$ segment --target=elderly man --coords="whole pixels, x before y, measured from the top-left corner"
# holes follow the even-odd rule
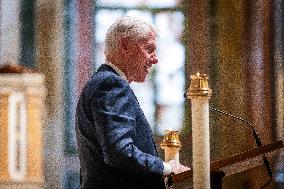
[[[157,35],[154,26],[136,18],[126,16],[118,19],[109,29],[106,36],[105,45],[106,64],[102,65],[86,84],[81,94],[77,105],[76,118],[76,132],[79,154],[81,169],[81,189],[94,188],[114,188],[133,189],[137,188],[150,189],[156,189],[165,188],[163,176],[175,172],[179,172],[187,169],[187,168],[173,161],[169,163],[163,162],[158,156],[151,129],[140,107],[136,97],[128,84],[132,82],[144,82],[151,66],[158,63],[156,51],[156,39]]]

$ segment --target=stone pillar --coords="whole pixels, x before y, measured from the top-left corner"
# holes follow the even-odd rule
[[[19,62],[20,46],[20,36],[19,38],[20,30],[20,21],[19,17],[20,9],[20,0],[1,0],[0,3],[1,8],[0,9],[0,61],[0,65],[3,64],[8,63],[12,63],[14,64]]]
[[[64,28],[63,21],[64,17],[63,0],[37,0],[35,4],[36,21],[35,25],[36,41],[36,56],[35,58],[38,66],[38,70],[45,75],[45,85],[47,89],[46,100],[47,109],[46,126],[44,129],[44,145],[45,167],[45,176],[46,180],[45,184],[45,188],[51,188],[53,189],[62,188],[63,173],[64,165],[64,120],[64,51],[63,34]]]
[[[191,75],[191,79],[190,86],[187,92],[187,98],[191,100],[192,118],[192,151],[193,155],[192,157],[193,161],[192,165],[193,169],[193,188],[198,189],[210,189],[210,143],[209,138],[210,140],[209,133],[209,100],[211,96],[212,92],[208,85],[208,77],[204,74],[200,75],[198,72],[197,75]]]
[[[179,139],[179,131],[167,130],[165,131],[165,135],[161,143],[160,142],[160,147],[164,150],[165,160],[165,162],[170,162],[168,161],[174,160],[179,163],[179,150],[182,148],[181,143]]]
[[[0,189],[18,189],[22,188],[31,189],[42,189],[44,184],[43,167],[43,145],[42,132],[44,121],[45,112],[44,103],[45,93],[44,82],[44,78],[41,74],[31,73],[18,73],[19,69],[11,69],[7,67],[0,69],[0,150]]]
[[[274,28],[275,33],[274,42],[274,59],[275,63],[274,67],[275,95],[275,116],[277,128],[277,138],[284,140],[284,83],[284,42],[283,44],[284,36],[284,29],[283,25],[284,21],[284,2],[281,0],[274,0]],[[275,188],[284,188],[284,150],[281,150],[278,157],[277,167],[275,173],[275,180],[276,184]]]
[[[93,49],[92,45],[94,36],[93,29],[94,9],[93,11],[94,2],[91,0],[77,0],[76,6],[77,5],[78,20],[76,24],[78,28],[76,28],[78,33],[77,54],[78,54],[76,62],[77,70],[76,76],[77,82],[77,97],[80,94],[83,87],[93,71],[93,65],[92,67],[93,59]]]
[[[188,70],[187,72],[189,76],[198,73],[196,72],[204,73],[208,73],[209,55],[209,10],[208,12],[209,4],[209,0],[201,0],[199,1],[187,1],[183,4],[187,7],[188,15],[185,25],[189,24],[188,31],[188,37],[185,42],[188,42],[189,54],[189,60],[186,67]],[[188,76],[187,80],[189,81],[190,79]]]
[[[249,114],[251,118],[252,125],[254,125],[258,131],[262,140],[263,144],[271,143],[272,139],[273,122],[272,115],[273,110],[272,105],[272,98],[273,92],[272,83],[272,79],[271,75],[273,74],[272,65],[272,37],[273,33],[271,29],[273,25],[271,21],[272,19],[272,13],[271,8],[272,0],[266,1],[256,0],[258,1],[251,1],[250,7],[249,18],[249,48],[248,46],[249,54],[249,60],[247,64],[248,81],[247,82],[248,99],[248,103]]]

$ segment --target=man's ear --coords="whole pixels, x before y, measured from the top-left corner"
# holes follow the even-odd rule
[[[119,43],[119,47],[123,53],[127,53],[129,51],[130,45],[130,41],[129,37],[122,37]]]

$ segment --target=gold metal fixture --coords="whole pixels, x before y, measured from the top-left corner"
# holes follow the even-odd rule
[[[200,74],[199,72],[195,75],[191,75],[190,77],[191,81],[190,82],[190,86],[187,92],[187,99],[191,99],[193,97],[201,96],[211,97],[212,93],[212,91],[209,86],[208,81],[208,76],[205,74]]]
[[[180,148],[182,147],[179,137],[179,131],[169,130],[164,131],[166,132],[162,142],[160,144],[161,148],[164,149],[166,148],[164,147],[169,147]]]

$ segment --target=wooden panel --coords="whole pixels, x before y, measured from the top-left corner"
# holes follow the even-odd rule
[[[0,136],[0,177],[1,181],[3,179],[7,179],[9,178],[8,171],[8,94],[1,94],[1,90],[0,93]]]
[[[242,152],[226,158],[211,162],[210,164],[210,168],[211,172],[212,173],[220,171],[224,171],[226,176],[237,173],[237,172],[246,170],[258,165],[262,163],[262,155],[267,154],[265,155],[270,154],[270,155],[277,150],[281,149],[284,145],[282,140],[279,140],[279,141],[256,148]],[[176,183],[181,182],[187,179],[191,179],[193,175],[193,170],[189,170],[178,174],[173,175],[172,178],[175,184]],[[252,162],[254,161],[257,163],[249,163]]]
[[[43,179],[43,167],[42,162],[43,158],[42,145],[42,127],[41,122],[42,124],[41,117],[42,115],[38,112],[42,112],[40,104],[40,98],[35,96],[31,96],[33,97],[27,97],[27,101],[28,123],[28,129],[27,133],[28,137],[27,146],[27,152],[28,156],[27,161],[28,159],[27,166],[27,173],[28,179],[36,180],[39,181]]]

